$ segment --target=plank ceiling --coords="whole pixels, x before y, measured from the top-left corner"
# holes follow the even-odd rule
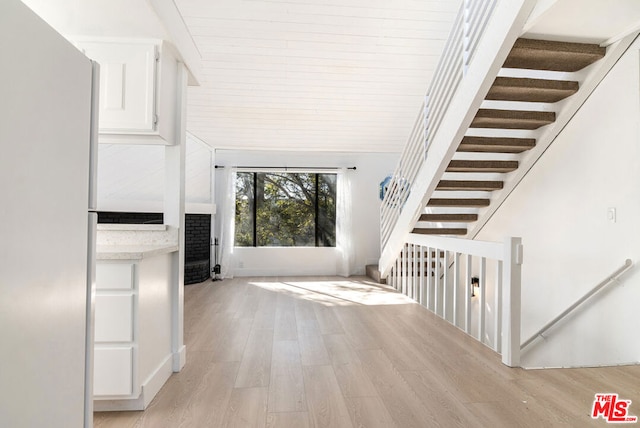
[[[188,130],[213,147],[224,149],[257,149],[327,151],[400,152],[405,143],[418,111],[461,0],[250,0],[175,0],[203,58],[203,75],[201,86],[189,88],[188,115]]]

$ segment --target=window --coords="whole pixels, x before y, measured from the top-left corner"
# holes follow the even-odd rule
[[[235,246],[301,246],[334,247],[336,239],[336,190],[337,174],[321,173],[238,172],[236,180],[235,241]]]

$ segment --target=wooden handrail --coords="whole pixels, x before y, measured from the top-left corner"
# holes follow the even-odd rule
[[[603,288],[615,280],[626,271],[632,267],[633,263],[631,259],[626,259],[624,265],[618,269],[612,274],[598,284],[559,315],[549,322],[524,342],[520,346],[521,350],[533,342],[536,338],[541,336],[562,319],[595,294]]]

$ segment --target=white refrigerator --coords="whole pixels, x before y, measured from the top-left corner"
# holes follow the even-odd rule
[[[95,273],[95,163],[96,103],[94,67],[92,62],[18,0],[0,0],[0,427],[86,427],[92,425],[92,319]]]

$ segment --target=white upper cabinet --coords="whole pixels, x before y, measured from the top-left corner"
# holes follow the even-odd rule
[[[177,90],[177,61],[166,44],[159,40],[135,39],[84,39],[77,42],[77,46],[89,57],[100,64],[99,142],[138,144],[174,144],[175,126],[175,105]]]
[[[87,56],[91,57],[101,65],[100,86],[100,132],[107,133],[150,132],[155,131],[155,120],[156,46],[152,44],[116,43],[86,43],[83,47]]]

